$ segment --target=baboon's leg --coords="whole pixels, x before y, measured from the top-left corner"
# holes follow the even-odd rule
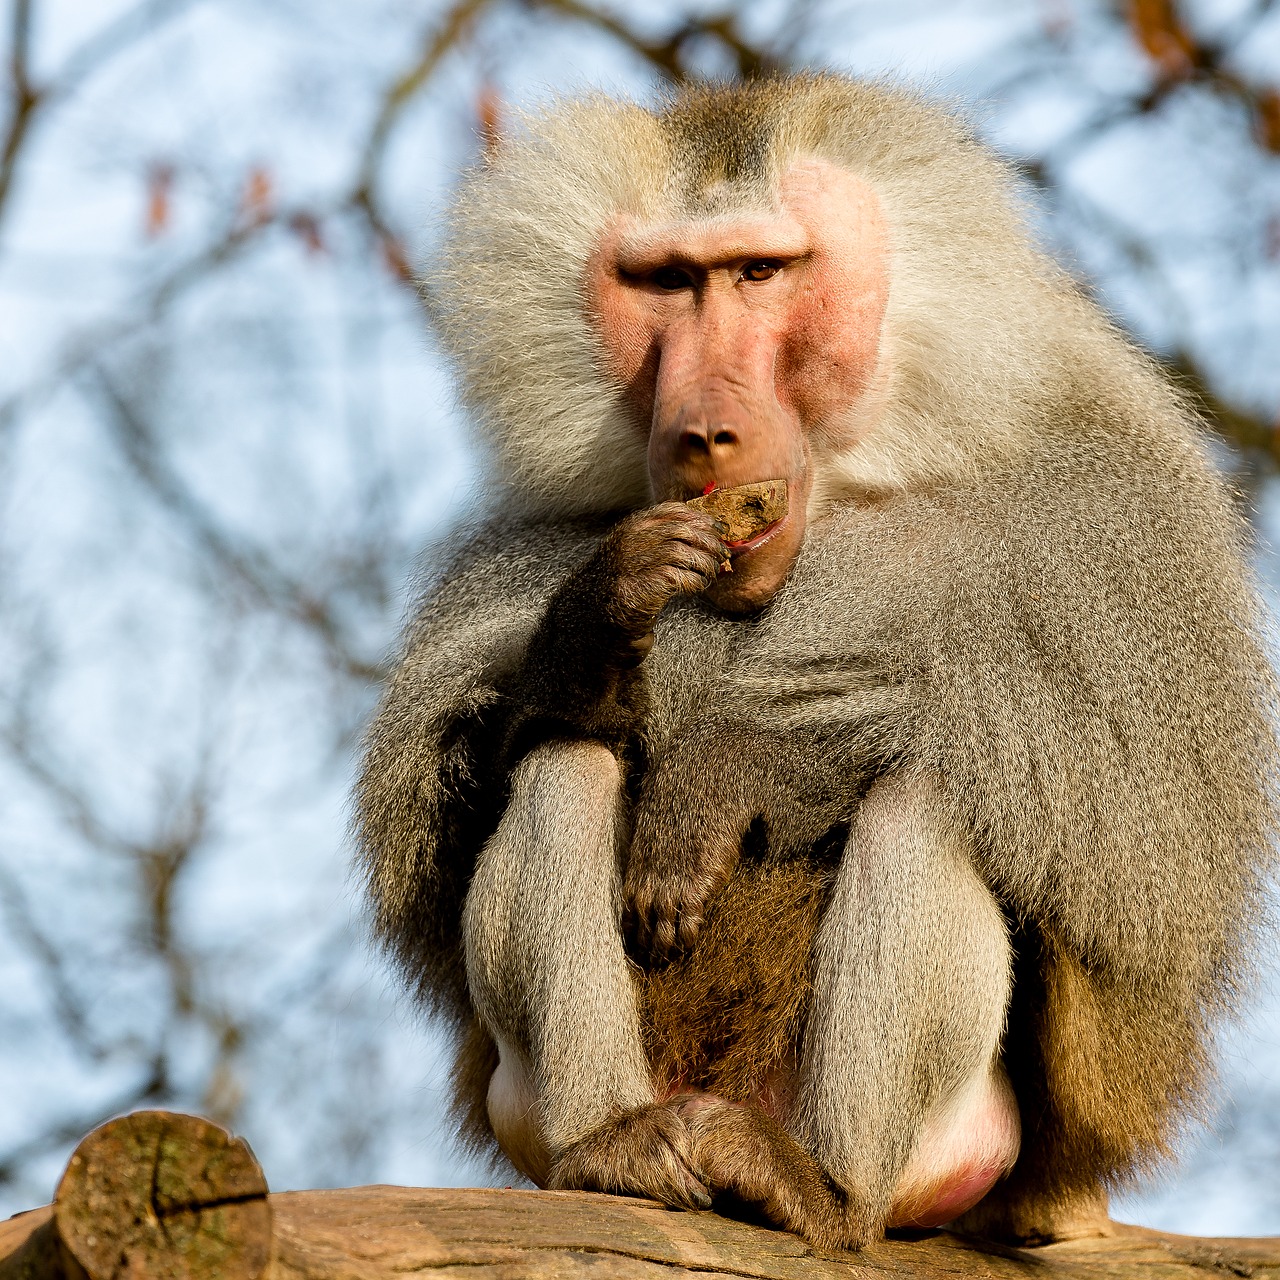
[[[679,1205],[707,1204],[707,1193],[689,1167],[690,1134],[674,1108],[658,1106],[641,1042],[635,994],[620,934],[620,851],[626,832],[620,769],[612,753],[598,743],[568,740],[541,745],[512,773],[510,801],[497,829],[482,852],[466,903],[463,921],[468,983],[475,1010],[499,1047],[500,1061],[489,1088],[489,1116],[499,1143],[520,1170],[541,1186],[570,1186],[646,1195]]]
[[[785,1129],[758,1109],[707,1098],[686,1101],[683,1111],[695,1133],[695,1161],[711,1185],[755,1202],[774,1220],[822,1246],[854,1246],[876,1237],[886,1225],[939,1225],[967,1209],[1011,1166],[1018,1149],[1017,1108],[997,1057],[1011,985],[1009,945],[1002,913],[972,868],[965,840],[946,826],[928,783],[897,776],[878,783],[867,796],[854,823],[815,948],[814,990],[804,1036],[798,1097]]]

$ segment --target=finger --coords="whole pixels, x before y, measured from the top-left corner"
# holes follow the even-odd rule
[[[643,621],[650,629],[667,601],[678,595],[696,595],[706,590],[713,577],[690,569],[667,565],[654,572],[620,597],[621,608]]]
[[[626,930],[634,937],[638,939],[646,928],[647,917],[651,907],[652,898],[642,883],[637,880],[629,880],[624,886],[624,906],[623,919]]]
[[[719,531],[725,527],[722,522],[700,513],[690,519],[688,514],[674,518],[662,520],[657,526],[665,531],[668,536],[686,538],[719,538]]]
[[[691,511],[678,506],[673,513],[657,514],[636,529],[636,536],[646,540],[655,535],[668,539],[679,539],[720,544],[727,529],[722,522],[704,513]]]
[[[674,1206],[690,1209],[710,1209],[712,1201],[709,1188],[702,1180],[693,1163],[693,1139],[687,1128],[682,1123],[680,1135],[670,1142],[671,1160],[662,1162],[665,1175],[658,1195]]]
[[[680,542],[671,545],[668,564],[703,574],[709,577],[714,576],[726,554],[723,548],[708,550]]]
[[[679,948],[686,952],[692,950],[703,924],[703,918],[701,912],[695,909],[686,909],[679,914],[676,935]]]
[[[722,520],[718,517],[709,512],[688,507],[681,504],[681,514],[673,519],[673,522],[692,529],[700,529],[708,531],[713,531],[724,528]]]
[[[700,594],[716,579],[718,566],[707,572],[699,572],[691,569],[677,568],[671,570],[672,594]]]
[[[662,915],[660,907],[655,904],[648,909],[643,920],[643,927],[646,953],[652,956],[660,956],[660,949],[657,939],[658,932],[661,926]]]
[[[727,556],[727,550],[722,539],[713,532],[702,530],[680,530],[678,534],[670,540],[669,545],[673,550],[688,548],[698,553],[720,560]]]
[[[639,925],[639,918],[633,903],[625,902],[621,915],[620,923],[624,938],[630,939],[634,943],[638,941]]]
[[[655,536],[669,537],[679,530],[712,530],[716,522],[704,513],[694,511],[678,503],[661,505],[636,514],[624,520],[620,526],[630,536],[640,538]]]
[[[686,1175],[686,1187],[688,1196],[696,1209],[706,1210],[712,1207],[713,1202],[709,1187],[705,1184],[694,1174],[691,1172]]]
[[[633,563],[648,563],[654,566],[671,562],[672,556],[689,550],[722,560],[727,553],[723,542],[712,530],[680,528],[671,529],[643,530],[628,547],[628,559]]]
[[[676,932],[673,911],[668,909],[655,913],[654,925],[652,934],[653,942],[651,950],[656,956],[669,960],[675,952]]]
[[[660,918],[660,913],[658,908],[655,904],[649,903],[638,921],[639,928],[638,937],[643,953],[648,954],[653,954],[655,947],[655,936]]]
[[[725,550],[723,528],[718,528],[715,522],[711,522],[706,525],[693,526],[683,522],[670,524],[665,530],[669,542],[690,545],[713,555],[723,555]]]
[[[683,557],[691,563],[673,563],[669,561],[646,570],[628,583],[620,594],[622,600],[632,602],[638,612],[651,611],[654,617],[672,596],[680,594],[695,594],[704,590],[714,580],[718,566],[708,558],[694,564],[695,554],[691,550]]]

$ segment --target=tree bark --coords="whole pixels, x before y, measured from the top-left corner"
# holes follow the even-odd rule
[[[1014,1250],[932,1231],[890,1240],[857,1254],[816,1254],[795,1236],[708,1213],[677,1213],[647,1201],[578,1192],[374,1187],[268,1195],[248,1148],[204,1120],[148,1111],[116,1121],[91,1134],[74,1155],[53,1204],[0,1223],[0,1280],[204,1280],[392,1280],[412,1273],[471,1280],[671,1280],[727,1276],[774,1280],[874,1280],[913,1276],[931,1280],[1125,1280],[1280,1280],[1280,1239],[1211,1240],[1172,1235],[1116,1224],[1114,1237]]]

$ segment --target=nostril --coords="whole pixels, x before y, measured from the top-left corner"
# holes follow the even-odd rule
[[[739,443],[739,436],[733,428],[722,426],[717,428],[710,425],[695,427],[689,427],[680,431],[678,439],[681,451],[687,455],[709,455],[714,451],[736,447]]]

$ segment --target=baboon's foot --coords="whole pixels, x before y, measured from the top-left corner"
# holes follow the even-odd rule
[[[693,1163],[713,1191],[729,1195],[756,1208],[769,1222],[800,1236],[814,1246],[826,1250],[859,1248],[881,1234],[881,1224],[833,1183],[814,1158],[773,1118],[756,1105],[729,1103],[711,1094],[696,1094],[673,1099],[693,1135]]]
[[[712,1204],[708,1188],[695,1171],[692,1132],[675,1107],[669,1104],[646,1106],[616,1116],[572,1145],[554,1162],[546,1185],[553,1189],[580,1189],[653,1198],[675,1208],[706,1209]]]

